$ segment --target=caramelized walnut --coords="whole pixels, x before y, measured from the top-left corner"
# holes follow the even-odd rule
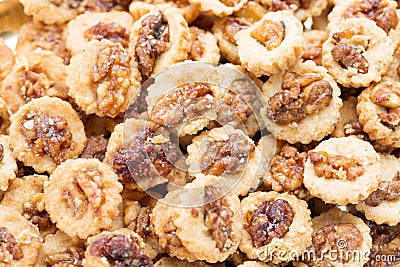
[[[101,188],[97,185],[96,180],[101,179],[102,174],[99,170],[95,169],[86,169],[80,173],[76,174],[71,178],[71,183],[67,187],[63,188],[62,193],[68,207],[72,210],[74,214],[77,219],[81,219],[87,212],[90,207],[98,211],[104,201],[105,196]]]
[[[250,24],[238,18],[229,18],[225,21],[224,26],[224,33],[230,42],[235,43],[236,43],[236,41],[234,37],[238,31],[246,29],[251,26],[250,25]]]
[[[182,245],[182,243],[178,236],[176,234],[177,227],[174,225],[172,221],[169,221],[168,223],[164,225],[163,230],[163,231],[165,234],[167,243],[166,246],[179,247],[183,246]]]
[[[119,43],[125,48],[127,48],[129,44],[129,31],[125,28],[120,25],[120,24],[114,22],[108,23],[100,22],[95,25],[91,27],[84,32],[84,36],[88,41],[92,40],[96,40],[107,39],[115,43]]]
[[[202,42],[199,40],[197,39],[192,42],[188,58],[194,61],[200,60],[204,52],[205,47],[204,46]]]
[[[258,206],[254,212],[247,214],[247,224],[246,229],[251,235],[253,244],[256,248],[267,245],[275,238],[283,238],[288,231],[291,224],[293,220],[294,214],[293,208],[291,206],[286,200],[281,199],[277,199],[273,201],[267,201]]]
[[[235,133],[230,135],[228,140],[224,141],[219,141],[209,142],[205,151],[202,156],[200,165],[201,169],[204,174],[210,174],[214,175],[219,176],[225,172],[229,174],[237,174],[241,172],[246,167],[247,161],[249,154],[255,150],[255,146],[251,143],[249,141],[247,137],[237,133]]]
[[[26,202],[24,205],[23,213],[24,217],[28,219],[32,224],[36,225],[39,229],[39,230],[43,231],[49,228],[52,224],[52,222],[49,215],[45,210],[39,211],[37,207],[36,203]]]
[[[365,0],[361,2],[356,2],[356,5],[350,6],[346,11],[344,15],[345,18],[354,17],[366,17],[376,22],[377,25],[381,28],[387,33],[392,29],[396,27],[398,23],[398,19],[397,14],[395,9],[389,7],[381,0]]]
[[[400,235],[398,227],[390,227],[387,225],[378,225],[372,222],[367,221],[367,225],[371,228],[372,243],[372,247],[370,257],[370,261],[363,266],[366,267],[384,267],[393,266],[400,263]],[[386,261],[382,261],[382,259],[386,259]]]
[[[145,236],[150,233],[150,219],[151,209],[147,207],[141,207],[139,212],[134,220],[132,220],[127,224],[127,228],[130,229],[135,232],[142,237],[146,237]]]
[[[383,82],[372,89],[370,94],[370,98],[372,102],[378,105],[385,107],[387,110],[387,112],[379,113],[378,115],[380,119],[382,124],[394,130],[396,126],[398,126],[400,122],[400,88],[396,85],[391,83],[387,83]]]
[[[119,112],[120,107],[125,103],[125,96],[131,84],[130,81],[130,70],[129,66],[130,58],[121,45],[116,44],[111,47],[107,46],[98,52],[97,62],[93,68],[92,77],[92,82],[97,86],[96,91],[98,107],[102,113],[112,117],[115,117]]]
[[[272,0],[271,7],[271,11],[278,11],[282,10],[293,9],[295,10],[299,8],[303,8],[305,9],[309,8],[311,1],[312,0]]]
[[[298,122],[305,118],[309,114],[314,114],[321,110],[325,107],[329,105],[333,97],[333,89],[329,83],[323,79],[321,75],[317,74],[305,74],[301,75],[291,72],[284,72],[282,83],[282,91],[275,94],[268,100],[270,110],[270,114],[274,119],[274,121],[280,124],[288,124],[294,122]]]
[[[108,142],[108,139],[105,138],[101,135],[97,136],[91,136],[88,140],[86,145],[83,151],[80,156],[82,158],[96,158],[100,160],[101,161],[104,159]]]
[[[33,65],[27,70],[23,72],[20,81],[20,88],[22,96],[29,100],[33,98],[37,98],[45,96],[56,97],[63,99],[67,99],[69,95],[57,89],[54,84],[46,75],[41,65]]]
[[[48,256],[45,260],[47,266],[58,267],[70,266],[79,267],[83,267],[84,265],[84,260],[83,262],[85,252],[83,248],[77,247],[69,247],[65,252],[59,253],[52,255]]]
[[[377,190],[372,193],[365,201],[367,205],[375,207],[379,205],[382,201],[395,201],[399,199],[400,199],[400,172],[398,171],[392,181],[388,182],[381,182]]]
[[[138,266],[147,267],[152,267],[153,265],[152,261],[148,256],[144,255],[142,250],[138,244],[138,240],[136,237],[132,237],[130,241],[125,235],[116,235],[111,237],[107,237],[97,240],[91,244],[90,253],[94,256],[101,257],[105,257],[109,263],[114,266],[123,267],[134,267]]]
[[[205,189],[205,193],[204,200],[206,204],[205,206],[206,216],[206,220],[205,222],[208,228],[211,229],[212,237],[216,242],[217,248],[221,250],[228,250],[232,245],[232,223],[233,211],[229,208],[229,204],[225,198],[216,199],[216,189],[208,185]]]
[[[151,138],[157,136],[155,130],[148,126],[144,126],[139,129],[135,138],[131,146],[123,148],[114,154],[112,158],[112,162],[113,168],[119,176],[121,176],[124,182],[133,182],[138,179],[140,179],[157,176],[166,176],[171,172],[173,165],[178,159],[179,155],[179,148],[173,143],[169,141],[162,144],[152,143]]]
[[[368,73],[368,61],[362,54],[367,48],[369,44],[362,41],[361,43],[357,43],[351,39],[356,34],[349,30],[344,30],[346,31],[334,33],[332,36],[333,40],[336,45],[332,50],[331,53],[334,59],[343,67],[347,69],[352,68],[357,69],[358,73]]]
[[[260,25],[250,32],[251,36],[252,37],[256,39],[256,40],[262,44],[269,50],[271,50],[277,47],[281,44],[285,37],[285,25],[283,21],[277,22],[270,20],[264,20],[261,25]]]
[[[319,257],[324,256],[325,253],[331,251],[336,251],[338,254],[338,262],[346,262],[351,259],[342,251],[355,251],[361,246],[363,239],[360,231],[357,227],[352,224],[344,223],[339,223],[325,226],[318,230],[316,234],[312,237],[313,245],[318,256]],[[324,261],[330,259],[323,258]]]
[[[213,104],[212,95],[213,93],[209,85],[205,83],[191,83],[193,84],[186,85],[178,89],[172,91],[164,95],[154,106],[151,112],[151,118],[155,123],[169,127],[179,123],[193,119],[203,114],[208,109],[212,108]]]
[[[339,155],[333,156],[329,156],[327,152],[321,151],[316,152],[312,150],[309,154],[309,158],[314,166],[315,173],[320,177],[323,177],[327,179],[336,179],[354,181],[360,176],[364,174],[365,170],[361,163],[358,160]]]
[[[285,192],[297,190],[301,187],[303,183],[304,167],[307,157],[307,152],[299,152],[296,147],[287,144],[284,145],[280,154],[274,156],[270,170],[270,174],[272,179],[277,182],[272,184],[274,191],[281,192],[285,191]]]
[[[71,147],[72,137],[72,133],[68,129],[68,123],[64,117],[58,116],[51,117],[45,113],[41,115],[35,115],[25,118],[22,125],[22,133],[27,141],[28,145],[33,149],[36,154],[41,155],[48,154],[58,164],[66,159],[66,153],[64,150]]]
[[[9,254],[12,258],[12,260],[17,261],[23,258],[24,256],[22,249],[20,245],[16,240],[14,236],[10,233],[6,227],[1,227],[0,230],[0,262],[7,263],[6,259],[2,258]]]
[[[142,26],[140,30],[137,42],[135,48],[135,54],[137,58],[141,74],[146,77],[150,77],[152,73],[155,61],[158,56],[170,48],[169,37],[169,31],[168,22],[161,11],[156,15],[151,15],[147,16],[142,22]]]

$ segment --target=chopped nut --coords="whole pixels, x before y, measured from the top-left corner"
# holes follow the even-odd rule
[[[212,238],[216,241],[216,245],[218,249],[223,250],[228,250],[232,244],[231,240],[232,236],[232,223],[233,211],[229,209],[229,204],[225,198],[216,199],[216,189],[208,185],[205,189],[205,195],[204,200],[207,204],[205,205],[206,217],[206,224],[209,229],[211,229],[212,234]]]
[[[230,42],[235,43],[236,43],[236,41],[234,37],[238,31],[246,29],[251,26],[250,25],[250,24],[238,18],[229,18],[225,21],[224,26],[224,33]]]
[[[342,251],[356,251],[361,246],[363,238],[360,231],[357,227],[352,224],[344,223],[339,223],[325,226],[318,230],[315,236],[312,237],[313,245],[318,256],[318,258],[322,256],[324,261],[327,260],[324,256],[327,252],[332,251],[336,251],[339,257],[337,260],[340,262],[346,262],[351,259]],[[343,242],[343,246],[341,245]]]
[[[363,0],[362,2],[358,2],[354,5],[349,7],[344,15],[345,18],[354,17],[362,17],[364,16],[375,21],[377,25],[381,28],[387,33],[392,29],[396,27],[398,23],[398,19],[397,14],[395,9],[386,6],[386,4],[381,0]]]
[[[170,46],[169,41],[169,31],[168,22],[161,11],[156,15],[150,15],[145,18],[142,22],[142,27],[139,32],[139,36],[135,48],[135,54],[138,60],[139,65],[139,69],[142,75],[146,77],[150,77],[152,73],[155,61],[155,60],[159,55],[168,50]]]
[[[43,231],[50,227],[52,224],[52,222],[48,213],[44,210],[39,211],[37,206],[38,202],[36,201],[34,202],[28,202],[24,203],[24,207],[23,214],[31,223],[38,226],[39,230]]]
[[[88,169],[73,176],[71,184],[63,189],[63,196],[68,206],[74,213],[76,218],[80,219],[86,214],[89,207],[95,209],[99,209],[104,201],[105,196],[101,188],[97,185],[96,180],[100,179],[101,175],[102,175],[100,171],[95,169]]]
[[[367,205],[375,207],[379,205],[382,201],[395,201],[399,199],[400,199],[400,172],[398,171],[392,181],[388,182],[381,182],[377,190],[372,193],[365,201]]]
[[[273,183],[272,186],[274,191],[281,192],[295,191],[301,187],[303,183],[304,165],[307,158],[307,152],[300,152],[293,146],[286,144],[279,155],[274,156],[271,167],[270,172],[272,179],[277,183]]]
[[[247,137],[240,134],[235,133],[230,135],[228,141],[217,141],[211,142],[207,144],[207,148],[201,159],[201,169],[204,174],[210,174],[214,175],[219,176],[225,172],[231,174],[236,174],[241,172],[246,167],[247,159],[249,156],[249,154],[255,150],[255,146],[248,141]]]
[[[47,154],[54,159],[57,164],[65,160],[65,153],[64,149],[71,147],[72,133],[68,129],[68,123],[64,117],[59,116],[51,117],[45,113],[41,115],[34,115],[25,119],[22,126],[22,133],[25,137],[29,146],[39,155]]]
[[[138,131],[136,137],[131,146],[123,148],[113,155],[112,160],[113,169],[121,176],[124,182],[134,182],[135,180],[150,177],[157,175],[166,177],[170,173],[173,167],[173,163],[178,160],[179,154],[179,149],[173,142],[168,142],[161,144],[154,144],[150,139],[156,135],[155,130],[147,126],[143,126]]]
[[[269,50],[271,50],[277,47],[281,44],[285,37],[285,25],[283,21],[277,22],[270,20],[264,20],[262,24],[257,27],[251,32],[251,36],[261,43]]]
[[[111,41],[116,43],[120,43],[124,48],[127,48],[129,44],[129,32],[128,30],[117,23],[113,22],[109,23],[100,22],[95,25],[91,27],[84,32],[84,37],[89,41],[94,39],[95,40],[107,39]]]
[[[182,242],[176,234],[176,227],[171,220],[163,227],[163,230],[166,236],[167,242],[166,246],[180,247],[182,246]]]
[[[389,108],[400,108],[400,89],[398,85],[392,83],[388,83],[384,82],[372,88],[370,95],[370,99],[376,104]]]
[[[172,91],[164,95],[154,106],[151,112],[151,118],[155,123],[169,127],[179,123],[193,119],[203,114],[207,110],[212,108],[214,102],[210,98],[212,95],[212,91],[209,85],[205,83],[193,83]]]
[[[246,230],[251,234],[254,247],[258,248],[262,246],[268,245],[274,238],[280,238],[284,237],[293,221],[294,213],[293,209],[289,203],[285,200],[281,199],[277,199],[273,201],[267,201],[258,206],[254,212],[247,214],[247,223]]]
[[[341,44],[336,46],[332,49],[331,53],[335,60],[339,62],[340,65],[347,69],[349,68],[353,68],[357,69],[359,73],[367,73],[368,71],[368,62],[366,58],[362,55],[360,54],[356,48],[343,44]]]
[[[129,66],[130,58],[121,45],[116,44],[111,47],[108,46],[99,51],[98,55],[97,62],[93,68],[92,77],[93,82],[96,87],[96,91],[98,107],[102,113],[112,117],[118,115],[120,108],[125,103],[125,96],[131,84],[130,79],[130,68]]]
[[[7,255],[11,256],[13,260],[17,261],[23,258],[24,256],[22,249],[20,245],[16,240],[14,236],[10,233],[6,227],[1,227],[0,230],[0,262],[6,263],[7,265]]]
[[[101,162],[104,158],[108,142],[108,140],[102,136],[101,135],[99,136],[91,136],[88,140],[86,145],[81,155],[79,156],[82,158],[98,158]]]
[[[83,261],[84,257],[84,249],[79,247],[69,247],[65,252],[52,255],[48,256],[45,260],[45,261],[48,266],[57,267],[71,266],[78,267],[83,267],[84,265]]]
[[[271,115],[274,119],[274,121],[280,124],[288,124],[294,122],[298,122],[305,118],[308,114],[312,114],[316,113],[329,105],[332,99],[333,89],[328,82],[322,79],[321,75],[317,74],[308,74],[300,75],[290,72],[286,72],[283,77],[282,86],[282,91],[275,94],[268,100]]]
[[[327,179],[336,179],[353,181],[358,177],[364,174],[365,170],[361,163],[360,164],[358,160],[339,155],[333,156],[329,156],[326,152],[322,151],[315,152],[314,150],[309,153],[309,157],[314,167],[317,176],[326,178]]]
[[[101,257],[105,257],[109,263],[115,266],[133,266],[152,267],[153,264],[150,258],[143,254],[143,250],[139,247],[137,238],[135,237],[129,239],[124,235],[116,235],[111,237],[107,237],[97,240],[91,244],[90,253],[95,256]]]
[[[204,48],[205,49],[201,41],[197,39],[192,42],[189,54],[189,59],[190,59],[194,61],[200,60],[204,52]]]

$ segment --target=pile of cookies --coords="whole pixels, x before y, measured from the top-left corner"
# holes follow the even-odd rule
[[[21,27],[15,52],[0,41],[0,266],[47,267],[75,266],[80,267],[215,266],[400,266],[400,8],[395,0],[51,0],[19,0],[32,20]],[[216,76],[224,74],[228,87],[215,82]]]

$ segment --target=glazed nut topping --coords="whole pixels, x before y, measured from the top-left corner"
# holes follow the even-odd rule
[[[164,244],[162,244],[162,240],[160,240],[161,246],[164,248],[168,246],[175,247],[177,248],[182,246],[182,243],[178,236],[176,234],[176,227],[171,220],[170,222],[166,223],[163,228],[163,232],[165,233],[166,239],[166,243]]]
[[[100,160],[101,161],[104,159],[107,146],[108,142],[108,140],[102,136],[91,136],[88,140],[86,145],[80,156],[82,158],[96,158]]]
[[[277,47],[281,44],[285,37],[285,25],[283,21],[277,22],[270,20],[264,20],[261,25],[260,25],[253,30],[251,32],[251,37],[255,38],[256,40],[262,44],[269,50],[271,50]]]
[[[111,47],[106,47],[101,50],[98,55],[97,62],[93,68],[92,76],[92,80],[96,88],[98,108],[105,114],[114,117],[118,114],[121,106],[125,101],[124,95],[125,95],[131,85],[130,80],[130,71],[129,64],[130,58],[121,45],[116,44]]]
[[[60,6],[64,4],[65,2],[66,7],[74,9],[76,9],[80,7],[82,0],[50,0],[51,3],[57,6]]]
[[[295,10],[299,8],[303,8],[306,9],[310,7],[311,0],[272,0],[271,9],[271,11],[278,11],[282,10],[293,9]]]
[[[77,219],[81,219],[87,212],[90,207],[97,212],[100,208],[105,199],[105,196],[102,190],[97,183],[101,183],[102,175],[100,171],[95,169],[88,169],[74,175],[70,184],[66,187],[64,187],[62,193],[68,207],[72,210],[74,214]]]
[[[45,96],[58,97],[64,99],[68,98],[67,94],[60,91],[55,87],[53,82],[49,80],[47,76],[43,73],[43,69],[40,65],[31,66],[29,70],[24,71],[20,79],[21,92],[22,96],[29,100],[33,98],[37,98]]]
[[[218,99],[219,103],[217,115],[219,123],[223,125],[230,125],[236,128],[240,128],[247,120],[249,116],[253,114],[252,106],[248,103],[255,103],[252,101],[255,96],[255,92],[250,89],[252,85],[248,85],[248,87],[244,86],[240,89],[238,89],[239,94],[235,94],[232,92],[226,92]]]
[[[235,43],[236,41],[234,37],[238,31],[246,29],[251,26],[250,25],[250,24],[245,21],[238,18],[229,18],[225,21],[224,26],[224,33],[230,42]]]
[[[327,152],[321,151],[316,152],[314,151],[309,152],[309,157],[311,161],[314,166],[314,169],[318,177],[323,177],[327,179],[336,179],[348,181],[354,181],[360,176],[364,174],[365,170],[361,163],[357,160],[353,158],[349,158],[341,155],[329,156]]]
[[[330,84],[324,80],[322,76],[318,74],[305,74],[301,75],[291,72],[285,72],[282,83],[282,91],[275,94],[268,100],[270,111],[269,111],[275,122],[281,124],[289,124],[293,122],[298,122],[305,118],[308,115],[317,113],[330,104],[332,97],[333,90]]]
[[[250,233],[254,247],[258,248],[259,247],[267,245],[275,238],[283,238],[288,231],[290,226],[292,223],[294,215],[294,211],[290,204],[285,200],[281,199],[277,199],[273,201],[267,201],[258,206],[256,210],[247,214],[247,220],[248,224],[245,229]]]
[[[127,224],[127,228],[132,230],[142,237],[145,237],[150,231],[150,219],[151,209],[147,207],[141,207],[139,212],[137,216],[134,220],[132,220]]]
[[[400,172],[398,171],[392,181],[388,182],[381,182],[377,190],[372,193],[365,201],[366,204],[370,206],[375,207],[379,205],[382,201],[395,201],[399,199],[400,199]]]
[[[136,180],[156,176],[154,175],[166,176],[171,172],[173,165],[179,157],[178,151],[179,149],[170,141],[160,144],[153,143],[150,139],[158,135],[153,128],[146,126],[144,126],[139,129],[136,137],[131,146],[122,149],[113,155],[112,160],[113,168],[122,178],[124,182],[133,182]]]
[[[235,133],[230,135],[228,141],[216,141],[207,143],[207,148],[203,154],[201,160],[201,169],[204,174],[209,174],[219,176],[225,172],[228,174],[237,174],[241,172],[246,166],[248,158],[251,152],[255,151],[255,146],[248,141],[247,137],[240,134]]]
[[[46,264],[49,266],[57,267],[70,266],[83,267],[84,251],[85,253],[84,249],[77,247],[69,247],[65,252],[52,255],[48,256],[45,260]]]
[[[117,23],[113,22],[109,23],[100,22],[95,25],[84,31],[84,36],[88,41],[92,40],[96,40],[107,39],[115,43],[120,43],[124,48],[128,47],[129,41],[129,32],[128,30]]]
[[[369,41],[362,38],[358,35],[351,31],[347,30],[341,32],[335,32],[332,36],[335,46],[332,50],[331,53],[334,59],[343,67],[347,69],[351,68],[356,69],[358,73],[362,73],[363,74],[368,72],[368,60],[361,54],[367,50]]]
[[[371,91],[370,96],[371,101],[378,105],[380,105],[387,108],[387,112],[379,113],[378,115],[380,119],[382,124],[394,130],[396,126],[398,126],[400,122],[400,88],[396,85],[388,82],[384,82],[374,87]]]
[[[137,238],[133,237],[129,238],[124,235],[114,235],[116,236],[105,237],[94,242],[93,243],[90,248],[90,253],[95,256],[100,257],[105,257],[109,263],[113,266],[128,266],[126,267],[134,266],[153,267],[152,261],[145,255],[140,247],[139,247]]]
[[[366,17],[375,21],[377,25],[381,28],[387,33],[388,33],[390,29],[394,29],[398,23],[398,18],[395,9],[389,7],[381,0],[365,0],[360,2],[350,7],[346,10],[345,17]]]
[[[201,60],[202,55],[203,57],[205,47],[204,46],[202,42],[199,40],[197,39],[193,41],[190,48],[189,56],[188,56],[191,60],[196,61]]]
[[[145,18],[142,22],[142,27],[139,32],[139,36],[136,45],[135,50],[135,54],[138,60],[139,64],[139,69],[142,75],[146,77],[150,77],[153,70],[154,64],[157,57],[161,54],[166,51],[170,48],[169,37],[169,31],[168,22],[162,12],[158,12],[158,15],[150,15]]]
[[[169,127],[184,121],[190,120],[202,115],[207,110],[213,107],[212,91],[210,87],[207,83],[193,83],[172,91],[162,96],[162,97],[154,106],[151,112],[151,119],[157,124]]]
[[[43,209],[38,207],[39,203],[40,202],[41,202],[43,198],[43,194],[38,194],[32,196],[30,201],[24,203],[23,209],[23,213],[24,217],[28,219],[32,224],[36,225],[39,229],[40,230],[45,230],[52,225],[52,223],[49,214]]]
[[[71,147],[72,137],[72,133],[68,129],[68,123],[64,117],[58,116],[52,117],[46,114],[29,116],[23,121],[22,128],[22,133],[25,137],[29,146],[34,152],[40,156],[46,154],[53,158],[56,163],[59,163],[65,160],[66,149]]]
[[[278,185],[273,184],[274,190],[279,192],[286,191],[293,191],[302,187],[303,181],[304,167],[307,157],[307,152],[300,152],[293,146],[286,144],[279,155],[274,156],[271,166],[270,171],[271,178],[276,181]]]
[[[0,230],[0,263],[4,263],[1,265],[7,264],[11,264],[11,261],[17,261],[23,258],[24,256],[22,249],[19,244],[16,240],[14,236],[10,233],[6,227],[1,227]]]
[[[232,238],[232,223],[233,211],[229,208],[229,204],[226,199],[222,198],[216,200],[216,189],[209,186],[205,188],[205,194],[204,201],[209,204],[205,204],[206,218],[206,223],[207,227],[211,230],[212,234],[212,238],[216,241],[217,248],[223,251],[227,250],[233,245]]]
[[[347,254],[342,251],[355,251],[361,246],[363,239],[360,231],[357,227],[352,224],[346,223],[339,223],[325,226],[318,230],[315,236],[312,237],[313,245],[318,256],[319,257],[323,256],[326,252],[331,251],[336,251],[338,254],[338,262],[347,262],[351,260]]]

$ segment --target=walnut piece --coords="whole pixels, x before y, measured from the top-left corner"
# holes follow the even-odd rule
[[[250,25],[250,24],[239,18],[228,18],[224,23],[224,33],[230,42],[235,43],[236,43],[236,41],[234,37],[238,31],[246,29],[251,26]]]
[[[10,233],[6,227],[0,227],[0,262],[7,264],[8,263],[9,265],[9,260],[11,260],[7,257],[11,256],[12,260],[17,261],[23,258],[24,256],[22,249],[20,245],[16,240],[14,236]]]
[[[82,158],[96,158],[100,160],[101,161],[104,159],[107,146],[109,140],[105,138],[101,135],[98,136],[91,136],[88,140],[86,145],[80,156]]]
[[[258,206],[256,210],[247,214],[247,223],[246,230],[250,233],[254,247],[258,248],[262,246],[268,245],[274,238],[283,238],[288,231],[291,224],[293,220],[294,214],[293,208],[291,206],[286,200],[281,199],[277,199],[273,201],[267,201]]]
[[[103,114],[113,117],[119,114],[120,107],[125,103],[125,96],[131,84],[130,79],[130,66],[129,68],[130,58],[125,50],[120,44],[116,44],[111,47],[107,46],[100,50],[97,57],[97,63],[94,65],[92,75],[92,80],[96,88],[96,91],[98,107]]]
[[[62,192],[67,205],[73,211],[76,218],[81,219],[87,212],[90,207],[95,210],[99,210],[101,206],[105,199],[105,196],[101,188],[97,185],[96,180],[101,179],[102,174],[99,170],[95,169],[87,169],[73,176],[71,184],[64,188]]]
[[[132,145],[121,149],[113,155],[112,160],[113,168],[122,179],[126,183],[135,181],[141,179],[156,176],[166,176],[171,172],[173,165],[179,158],[179,148],[172,142],[168,141],[162,144],[153,143],[150,139],[157,135],[155,130],[148,126],[144,126],[139,128],[135,138],[132,143]]]
[[[271,11],[277,11],[291,9],[298,10],[296,9],[302,8],[306,9],[309,8],[311,1],[312,0],[272,0],[271,7]]]
[[[225,172],[229,174],[237,174],[241,172],[246,166],[248,158],[251,152],[255,151],[255,146],[248,141],[247,137],[237,133],[235,133],[230,135],[228,140],[224,141],[216,141],[207,143],[207,148],[202,156],[200,165],[201,169],[204,174],[210,174],[214,175],[219,176]]]
[[[364,0],[358,3],[357,1],[355,5],[349,7],[344,15],[345,18],[356,17],[366,17],[376,22],[377,25],[381,28],[387,33],[392,29],[396,27],[398,23],[398,19],[397,14],[395,9],[389,7],[381,0]]]
[[[154,106],[151,112],[151,119],[157,124],[169,127],[179,123],[193,119],[204,114],[205,111],[212,108],[213,104],[212,94],[213,93],[210,87],[207,83],[192,83],[170,92],[162,96],[162,97]]]
[[[309,152],[309,157],[314,167],[315,172],[319,177],[323,177],[327,179],[336,179],[352,181],[356,180],[360,176],[364,174],[365,170],[361,163],[357,160],[353,158],[349,158],[345,156],[337,155],[333,156],[329,156],[327,152],[321,151],[316,152],[314,151]]]
[[[78,267],[82,267],[84,266],[84,262],[83,262],[85,250],[83,248],[77,247],[70,247],[64,252],[63,252],[52,255],[46,257],[45,261],[48,266],[57,267],[71,266]]]
[[[215,240],[217,248],[224,251],[228,250],[232,245],[232,223],[233,211],[229,208],[229,204],[226,199],[222,198],[216,199],[216,189],[208,185],[205,189],[205,193],[204,200],[207,204],[205,205],[206,217],[206,223],[207,227],[211,230],[213,240]]]
[[[351,259],[343,251],[355,251],[361,246],[363,239],[360,231],[357,227],[352,224],[344,223],[339,223],[325,226],[318,230],[316,234],[312,238],[313,246],[319,258],[322,256],[324,261],[329,261],[329,259],[325,258],[324,255],[326,252],[333,251],[337,252],[339,262],[347,262]]]
[[[131,237],[130,239],[124,235],[114,235],[116,236],[105,237],[95,241],[91,245],[90,249],[90,253],[94,256],[101,257],[105,257],[110,264],[114,266],[132,267],[137,266],[148,267],[152,267],[153,265],[152,261],[148,256],[144,255],[143,250],[139,247],[138,243],[138,239],[135,237]]]
[[[387,112],[379,113],[378,115],[380,119],[382,124],[383,124],[389,128],[394,130],[398,126],[400,122],[400,90],[399,85],[387,82],[382,82],[384,83],[379,84],[372,89],[370,94],[370,98],[372,102],[378,105],[385,107],[387,110]]]
[[[107,39],[115,43],[119,43],[125,48],[127,48],[129,44],[129,31],[123,27],[119,24],[114,22],[108,23],[100,22],[95,25],[84,31],[84,36],[88,41],[92,40],[96,40]]]
[[[277,47],[281,44],[285,37],[285,25],[283,21],[277,22],[270,20],[264,20],[261,25],[260,25],[256,27],[251,32],[251,37],[255,38],[256,40],[262,44],[269,50],[271,50]]]
[[[42,114],[40,115],[35,115],[25,118],[22,125],[22,133],[27,141],[28,145],[32,148],[34,152],[40,156],[47,154],[58,164],[65,160],[65,156],[66,152],[64,150],[71,147],[72,139],[72,133],[68,129],[68,123],[64,117],[58,116],[52,117],[46,114]]]
[[[293,122],[298,122],[305,118],[309,114],[314,114],[321,110],[325,107],[329,105],[333,97],[333,89],[329,83],[323,79],[323,77],[319,74],[305,74],[301,75],[291,72],[284,72],[282,84],[282,91],[275,94],[268,100],[269,108],[270,108],[269,113],[273,117],[275,122],[281,124],[289,124]]]
[[[178,236],[176,234],[177,227],[174,225],[172,221],[168,221],[163,228],[163,232],[165,233],[166,239],[166,243],[164,244],[161,239],[160,241],[160,245],[164,248],[169,247],[167,246],[177,247],[181,247],[182,245],[182,243]]]
[[[274,156],[271,166],[270,170],[270,174],[272,178],[276,183],[272,183],[272,187],[274,191],[281,192],[285,192],[294,191],[302,187],[303,181],[304,167],[307,156],[307,152],[299,152],[296,147],[287,144],[284,145],[280,154]]]
[[[400,199],[400,172],[398,171],[392,181],[388,182],[381,182],[377,190],[372,193],[365,201],[367,205],[375,207],[379,205],[382,201],[395,201],[399,199]]]
[[[142,22],[142,26],[140,30],[137,42],[135,48],[135,54],[137,58],[139,65],[139,69],[142,75],[146,77],[150,77],[152,73],[155,61],[158,56],[170,48],[169,37],[169,29],[168,22],[162,12],[158,12],[158,15],[150,15],[145,18]]]

